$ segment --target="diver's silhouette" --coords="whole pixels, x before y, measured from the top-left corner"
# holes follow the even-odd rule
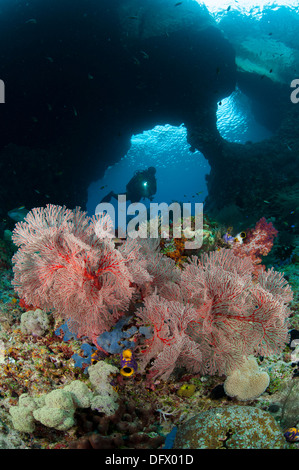
[[[150,167],[146,170],[136,171],[134,175],[131,179],[126,186],[126,198],[132,202],[130,203],[139,202],[143,198],[147,198],[152,201],[157,189],[156,180],[155,173],[156,175],[156,170],[154,167]],[[101,202],[110,202],[111,198],[113,197],[117,198],[118,195],[112,191],[102,199]]]

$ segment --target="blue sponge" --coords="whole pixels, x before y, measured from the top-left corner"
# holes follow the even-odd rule
[[[121,353],[125,349],[131,348],[132,344],[133,343],[126,339],[129,338],[139,330],[134,326],[125,331],[121,330],[130,322],[131,317],[122,317],[116,324],[111,331],[102,333],[96,340],[98,345],[106,351],[111,354]]]

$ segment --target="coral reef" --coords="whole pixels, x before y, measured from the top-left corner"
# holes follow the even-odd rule
[[[73,211],[49,205],[47,210],[32,212],[14,233],[21,245],[14,261],[16,270],[15,279],[22,301],[18,300],[10,287],[11,272],[7,269],[0,270],[1,279],[5,286],[6,302],[0,302],[0,392],[3,397],[2,410],[11,433],[20,433],[20,447],[39,448],[133,449],[171,447],[176,429],[178,437],[190,420],[207,411],[212,418],[215,414],[228,412],[232,404],[234,416],[241,413],[245,399],[253,423],[258,411],[268,411],[281,426],[296,426],[296,399],[294,350],[288,339],[288,316],[295,326],[297,303],[283,274],[273,269],[256,269],[264,260],[259,258],[271,250],[275,228],[269,222],[261,221],[252,229],[247,229],[248,240],[226,242],[224,235],[232,230],[206,219],[204,243],[196,256],[183,249],[186,240],[169,238],[163,246],[162,239],[127,239],[116,247],[112,239],[104,233],[109,226],[106,218],[89,219],[79,210]],[[111,325],[106,331],[83,329],[72,328],[72,311],[78,307],[83,316],[82,304],[74,302],[73,287],[65,290],[61,310],[50,297],[60,283],[55,270],[76,270],[76,279],[81,278],[83,291],[91,281],[95,292],[101,292],[101,286],[90,278],[101,274],[92,270],[92,239],[102,254],[113,253],[103,268],[109,269],[104,278],[129,279],[130,294],[125,308],[116,307]],[[208,445],[229,448],[243,448],[251,437],[247,425],[236,417],[225,426],[225,431]],[[275,442],[275,425],[269,424],[268,415],[258,418],[270,428],[266,433],[262,424],[258,431],[265,436],[253,443],[256,447],[297,446],[297,442],[287,443],[284,435]],[[47,274],[51,293],[47,289],[46,277],[39,279],[40,298],[43,291],[47,308],[39,310],[26,270],[32,268]],[[122,375],[122,353],[128,348],[136,361],[130,376]],[[51,247],[48,258],[33,252],[39,244]],[[120,271],[109,272],[111,259],[120,263]],[[169,256],[174,246],[181,248],[173,256]],[[42,235],[37,243],[35,225]],[[253,257],[244,256],[244,249],[249,250]],[[258,356],[259,370],[255,358],[247,358],[252,354]],[[106,302],[113,304],[115,292]],[[64,307],[68,300],[69,317]],[[260,240],[259,251],[253,250]],[[9,441],[2,443],[9,448]]]
[[[228,406],[223,408],[217,407],[208,411],[202,412],[188,421],[178,428],[173,448],[178,449],[282,449],[286,448],[286,443],[281,429],[270,414],[255,407],[241,406]]]

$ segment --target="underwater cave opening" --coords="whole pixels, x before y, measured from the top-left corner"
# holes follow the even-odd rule
[[[165,203],[169,205],[174,201],[179,203],[190,202],[191,204],[204,201],[208,193],[207,189],[206,176],[210,171],[210,165],[200,151],[191,151],[187,139],[187,130],[183,123],[177,127],[168,124],[157,126],[140,134],[131,136],[131,146],[127,154],[120,159],[116,164],[108,167],[102,179],[91,183],[88,189],[88,197],[87,208],[88,214],[92,216],[95,212],[96,207],[103,199],[114,206],[117,221],[117,194],[127,194],[127,207],[130,203],[140,201],[148,208],[151,202],[160,204]],[[140,188],[135,189],[135,199],[133,202],[132,192],[128,190],[128,183],[133,179],[136,172],[141,172]],[[147,170],[152,167],[156,170],[154,177],[147,178]]]
[[[222,138],[230,142],[234,142],[243,144],[249,141],[253,143],[272,137],[272,132],[264,126],[258,122],[252,110],[252,101],[236,86],[236,90],[229,96],[218,102],[217,117],[217,128]]]
[[[173,202],[185,203],[190,202],[193,208],[195,202],[203,203],[208,194],[206,177],[212,169],[202,153],[198,150],[192,151],[187,141],[187,129],[183,123],[179,126],[173,126],[169,124],[158,125],[151,129],[131,137],[131,146],[126,155],[122,156],[118,162],[107,168],[102,178],[91,183],[88,188],[88,199],[86,209],[90,216],[95,215],[96,207],[102,202],[108,202],[113,205],[115,212],[115,220],[118,220],[118,204],[117,195],[126,193],[127,207],[133,202],[140,202],[149,208],[151,202],[160,204],[165,203],[169,205]],[[230,142],[245,143],[249,141],[256,142],[272,137],[271,131],[258,122],[251,109],[252,101],[237,88],[232,94],[219,101],[217,111],[217,127],[221,136]],[[154,176],[149,176],[148,168],[155,168]],[[140,175],[137,188],[135,183],[136,173]],[[133,179],[135,186],[133,194],[131,190]]]

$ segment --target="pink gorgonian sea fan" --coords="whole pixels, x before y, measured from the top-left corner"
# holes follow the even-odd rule
[[[190,301],[198,311],[200,319],[189,331],[190,337],[204,348],[202,369],[207,373],[222,373],[226,374],[241,364],[244,357],[251,355],[263,355],[267,356],[280,353],[287,342],[290,310],[288,304],[292,299],[292,292],[290,286],[284,278],[282,273],[276,272],[272,269],[259,273],[257,277],[253,276],[255,267],[254,262],[249,258],[239,258],[229,249],[222,249],[202,256],[200,260],[194,257],[182,273],[181,286],[185,288],[189,294]]]
[[[227,374],[243,363],[245,357],[252,355],[270,355],[280,353],[285,345],[288,334],[288,317],[290,313],[288,305],[292,298],[291,288],[281,274],[272,269],[259,273],[258,277],[253,276],[255,266],[250,258],[238,258],[229,248],[204,254],[200,259],[194,256],[181,272],[181,280],[177,283],[170,283],[161,288],[159,297],[154,295],[145,299],[144,307],[136,311],[137,315],[145,323],[151,325],[153,333],[152,339],[146,340],[139,361],[143,369],[154,360],[151,366],[151,375],[166,379],[176,366],[184,366],[190,371],[205,374]]]
[[[141,293],[141,298],[143,299],[154,292],[159,293],[160,289],[168,282],[176,282],[179,278],[179,268],[176,266],[175,261],[163,255],[160,248],[160,238],[145,238],[137,237],[133,239],[129,237],[119,249],[119,250],[127,260],[127,267]]]
[[[176,366],[186,366],[189,371],[196,372],[200,371],[202,362],[202,354],[200,345],[193,341],[187,333],[188,324],[198,321],[198,312],[189,304],[184,305],[182,302],[174,300],[170,301],[154,293],[145,298],[144,307],[137,310],[137,315],[143,324],[152,326],[152,337],[146,340],[141,351],[138,355],[138,362],[139,368],[142,372],[148,363],[153,361],[151,368],[151,377],[158,376],[166,381]]]
[[[64,206],[48,205],[44,208],[33,208],[22,221],[17,223],[13,232],[12,240],[19,248],[13,257],[14,287],[19,296],[29,305],[55,312],[67,321],[69,329],[79,337],[86,336],[93,340],[104,331],[109,330],[128,307],[132,295],[131,276],[126,266],[126,261],[120,252],[116,250],[109,234],[104,238],[103,233],[110,228],[106,216],[100,214],[91,218],[79,208],[71,210]]]

